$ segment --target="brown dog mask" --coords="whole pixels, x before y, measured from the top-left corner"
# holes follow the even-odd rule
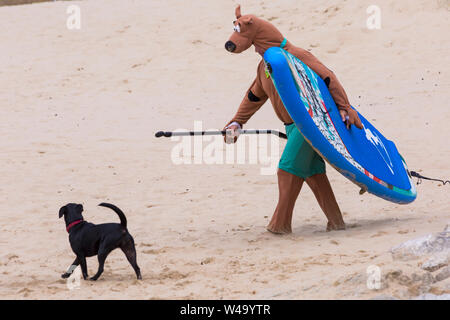
[[[225,44],[225,49],[230,52],[235,53],[240,53],[246,50],[253,44],[257,52],[263,55],[266,50],[271,47],[280,47],[283,42],[283,49],[284,49],[298,58],[316,72],[323,80],[327,82],[329,90],[338,108],[347,112],[348,117],[347,126],[352,124],[361,129],[363,128],[362,124],[356,111],[351,108],[348,98],[344,89],[333,72],[320,62],[316,57],[306,50],[295,46],[285,39],[275,26],[268,22],[252,15],[248,15],[242,16],[239,4],[235,11],[237,20],[234,23],[234,32]],[[245,98],[242,107],[252,109],[254,104],[253,102]],[[234,119],[231,120],[243,124],[241,118],[240,122]],[[342,115],[344,122],[345,120],[344,115]],[[250,114],[246,110],[244,113]]]
[[[235,53],[240,53],[248,49],[252,44],[260,48],[264,51],[271,47],[280,46],[284,38],[282,35],[274,25],[253,15],[241,15],[240,5],[238,5],[235,11],[236,19],[234,22],[234,32],[225,44],[225,49],[230,52]]]

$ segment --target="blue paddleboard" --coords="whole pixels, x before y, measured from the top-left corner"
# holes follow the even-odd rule
[[[348,130],[343,122],[338,109],[324,82],[316,73],[300,60],[280,47],[273,47],[266,50],[264,57],[266,68],[285,107],[299,130],[305,138],[320,155],[337,170],[347,178],[359,186],[362,192],[367,191],[377,196],[392,202],[403,204],[409,203],[415,200],[417,193],[405,162],[393,142],[387,139],[368,121],[359,112],[358,114],[365,129],[361,130],[353,126]]]

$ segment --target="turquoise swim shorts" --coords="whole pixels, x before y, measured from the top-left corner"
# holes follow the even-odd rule
[[[279,163],[279,168],[290,173],[305,179],[313,175],[321,173],[325,173],[325,163],[321,156],[316,152],[306,140],[294,124],[285,125],[286,132],[288,139]]]

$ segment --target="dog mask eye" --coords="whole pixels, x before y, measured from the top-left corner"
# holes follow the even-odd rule
[[[240,31],[240,26],[238,23],[237,25],[234,25],[233,29],[235,30],[233,31],[240,33],[241,29]]]

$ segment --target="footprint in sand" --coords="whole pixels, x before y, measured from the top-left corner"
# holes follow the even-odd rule
[[[208,257],[204,259],[203,259],[200,264],[203,265],[209,264],[215,261],[215,258],[213,257]]]
[[[147,59],[147,61],[143,63],[137,63],[132,65],[131,68],[136,68],[142,66],[146,66],[147,64],[147,63],[151,62],[152,59]]]
[[[246,227],[239,225],[238,228],[232,228],[231,232],[232,231],[249,231],[250,229],[250,227]]]
[[[181,240],[184,241],[189,242],[193,242],[198,240],[198,237],[192,236],[184,236],[186,237],[182,237]]]
[[[273,180],[264,180],[262,181],[257,181],[253,182],[253,184],[258,185],[272,185],[277,183]]]
[[[377,232],[377,233],[370,236],[371,238],[378,237],[388,234],[388,233],[384,231],[381,231]]]
[[[121,29],[116,31],[118,33],[123,33],[132,26],[128,25],[127,25],[125,26]]]
[[[192,282],[193,281],[185,280],[183,281],[178,282],[174,285],[176,286],[179,287],[185,287],[187,285],[191,284]]]
[[[160,249],[153,249],[143,250],[142,253],[147,254],[157,254],[164,253],[166,252],[166,248],[162,248]]]
[[[107,196],[105,195],[96,195],[92,197],[95,199],[100,200],[107,198]]]
[[[333,48],[332,48],[326,51],[326,52],[330,54],[334,54],[338,52],[339,51],[339,47],[335,47]]]
[[[189,275],[189,273],[182,273],[175,270],[171,270],[168,268],[164,268],[162,272],[158,275],[158,278],[161,280],[166,279],[175,280],[179,280],[187,278]]]
[[[20,257],[14,254],[8,254],[1,258],[0,262],[0,266],[3,265],[5,266],[12,262],[13,263],[17,262],[17,261],[19,258]]]
[[[246,173],[240,172],[242,173],[237,173],[233,175],[235,176],[246,176]]]
[[[24,288],[20,290],[16,293],[21,294],[23,294],[24,297],[28,297],[32,292],[33,294],[33,290],[26,288]]]
[[[334,17],[340,9],[338,6],[331,6],[329,7],[323,11],[323,13],[327,13],[328,14],[328,18]]]

